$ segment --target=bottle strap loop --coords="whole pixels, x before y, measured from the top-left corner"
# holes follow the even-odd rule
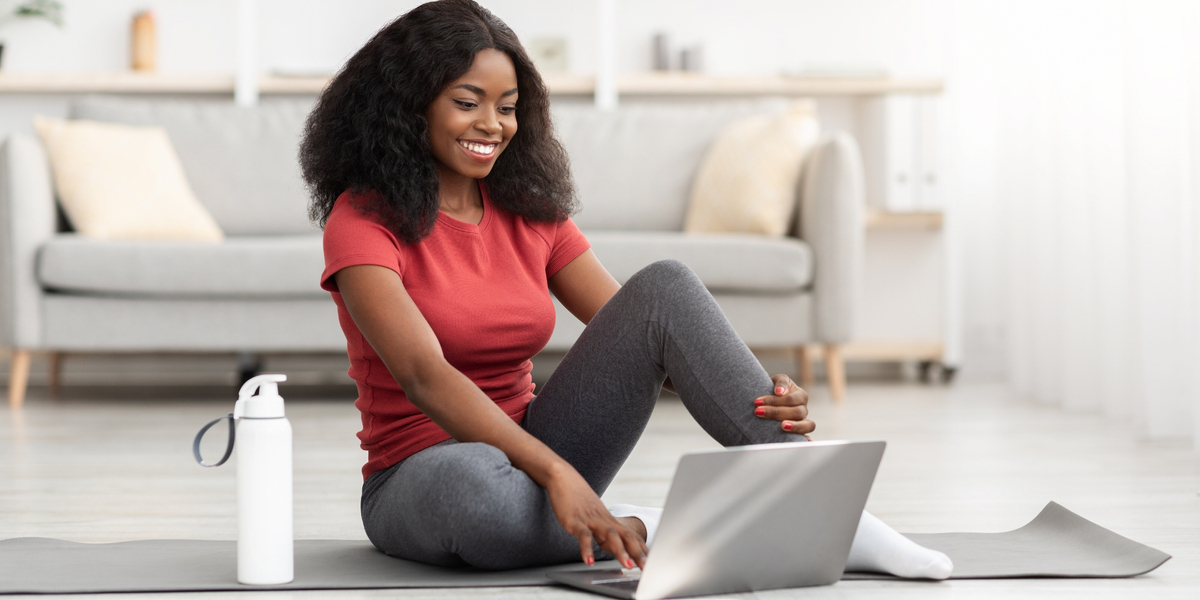
[[[235,422],[233,412],[227,415],[214,420],[206,424],[198,433],[195,438],[193,445],[193,454],[197,463],[204,467],[216,467],[225,463],[230,457],[234,447],[236,431]],[[205,463],[202,458],[200,448],[201,440],[208,430],[221,421],[227,419],[229,422],[229,431],[227,445],[224,454],[218,462],[214,463]]]

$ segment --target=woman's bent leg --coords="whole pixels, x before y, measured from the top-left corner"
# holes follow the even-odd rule
[[[755,417],[753,399],[772,393],[772,381],[736,333],[698,277],[679,261],[659,261],[638,272],[596,315],[535,399],[525,418],[524,427],[572,464],[599,494],[605,490],[643,432],[665,378],[669,377],[691,415],[716,441],[726,446],[804,440],[802,436],[784,433],[778,422]]]
[[[374,545],[389,555],[444,567],[469,565],[487,569],[509,569],[580,560],[579,543],[557,523],[544,490],[521,471],[513,467],[501,451],[487,444],[449,442],[421,451],[388,470],[373,475],[364,486],[362,505],[363,526]]]

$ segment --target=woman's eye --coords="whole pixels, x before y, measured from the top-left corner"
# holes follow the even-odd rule
[[[466,101],[458,100],[453,100],[456,104],[462,108],[467,109],[472,109],[477,106],[475,103]]]
[[[513,106],[503,106],[498,109],[500,113],[507,115],[515,113],[517,107]]]

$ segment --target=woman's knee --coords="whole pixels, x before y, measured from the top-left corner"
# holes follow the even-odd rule
[[[636,289],[643,289],[655,292],[662,290],[669,290],[676,291],[689,288],[705,289],[697,275],[685,264],[678,260],[668,259],[655,262],[641,269],[630,278],[624,287]]]
[[[552,515],[545,492],[523,472],[513,467],[504,454],[496,448],[483,444],[455,444],[455,451],[441,454],[435,464],[436,479],[422,483],[429,485],[443,485],[442,492],[429,500],[433,505],[428,508],[432,517],[426,525],[440,532],[445,549],[472,566],[488,569],[506,569],[530,565],[529,561],[543,552],[546,524],[554,526]]]
[[[363,498],[363,521],[368,536],[376,545],[389,554],[408,555],[415,551],[424,554],[445,545],[444,541],[453,538],[456,531],[478,525],[482,506],[486,506],[494,487],[502,485],[497,476],[512,468],[504,453],[487,444],[449,444],[430,448],[407,459],[387,481],[373,492],[371,499]]]
[[[448,444],[428,453],[420,453],[408,459],[373,499],[371,515],[364,511],[364,524],[373,543],[386,553],[408,559],[448,566],[465,564],[486,569],[507,569],[569,560],[578,547],[557,524],[544,491],[523,472],[515,469],[500,450],[486,444]]]
[[[419,459],[404,467],[412,473],[405,473],[405,485],[421,496],[421,504],[432,509],[438,509],[449,518],[476,507],[507,485],[503,480],[515,470],[503,452],[492,446],[481,443],[457,443],[438,448],[438,452],[426,457],[415,455],[412,459]]]

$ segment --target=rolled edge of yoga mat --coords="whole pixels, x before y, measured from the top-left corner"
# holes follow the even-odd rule
[[[1050,502],[1032,521],[1016,530],[998,533],[904,534],[916,543],[946,553],[954,563],[953,579],[1034,578],[1124,578],[1138,576],[1154,570],[1171,558],[1168,554],[1120,535],[1076,514],[1055,502]],[[873,573],[845,573],[843,580],[866,579],[899,579],[889,575]]]

